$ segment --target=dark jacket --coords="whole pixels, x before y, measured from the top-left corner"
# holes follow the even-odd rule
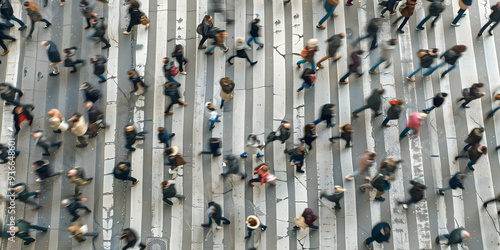
[[[469,90],[468,94],[465,94],[463,95],[466,101],[470,101],[481,98],[483,96],[478,87],[474,84],[469,89]]]
[[[26,8],[27,14],[30,18],[31,20],[36,22],[38,21],[42,21],[44,19],[40,11],[41,10],[35,10],[30,8]]]
[[[0,144],[0,163],[4,163],[9,161],[9,157],[8,153],[9,151],[9,147],[5,144]]]
[[[164,93],[165,95],[170,97],[173,100],[171,101],[180,99],[180,95],[178,90],[178,86],[176,84],[175,86],[171,88],[165,87]]]
[[[125,132],[125,137],[127,146],[128,145],[133,145],[136,141],[137,133],[135,130],[130,132]]]
[[[374,18],[370,20],[370,22],[367,27],[367,32],[370,37],[374,37],[377,36],[378,30],[379,30],[379,26],[375,23],[380,20],[378,18]]]
[[[79,202],[77,202],[81,200],[76,198],[77,197],[72,196],[67,198],[70,202],[68,206],[66,206],[67,210],[71,212],[76,212],[76,210],[80,207],[80,203]]]
[[[38,139],[36,143],[37,146],[44,147],[48,147],[46,148],[50,147],[51,143],[46,136],[45,137],[43,131],[42,134]]]
[[[444,57],[445,62],[451,65],[454,65],[459,58],[460,58],[461,54],[461,52],[458,52],[451,49],[448,49],[443,55],[442,54],[440,58],[442,58]]]
[[[225,157],[225,162],[227,169],[227,173],[234,174],[238,174],[240,170],[240,161],[238,156],[234,155],[229,155]]]
[[[461,188],[459,189],[464,189],[464,187],[461,181],[458,177],[458,175],[462,174],[461,172],[457,172],[449,181],[449,185],[452,189]]]
[[[306,208],[303,213],[302,216],[305,220],[305,223],[309,226],[313,226],[314,221],[316,221],[317,217],[310,208]]]
[[[165,77],[167,77],[171,76],[170,72],[172,67],[174,66],[174,62],[173,61],[169,61],[169,62],[163,65],[163,69]]]
[[[444,6],[442,2],[438,1],[434,2],[429,6],[429,14],[432,16],[439,16],[444,10]]]
[[[424,198],[425,190],[425,185],[422,184],[412,180],[410,182],[413,186],[410,190],[410,194],[411,198],[415,203],[418,202]],[[421,190],[422,189],[424,190]]]
[[[88,111],[89,125],[103,119],[104,117],[103,112],[98,108],[98,104],[96,103],[93,104],[93,105]]]
[[[380,243],[384,242],[388,242],[390,237],[390,231],[389,229],[389,233],[387,235],[383,235],[381,231],[382,229],[387,227],[390,229],[390,225],[386,222],[379,222],[372,230],[372,237],[374,238],[376,242]]]
[[[214,202],[209,202],[208,205],[208,207],[213,207],[213,209],[211,215],[211,216],[214,220],[219,221],[222,216],[222,210],[220,205]]]
[[[49,61],[52,62],[60,62],[62,61],[58,50],[56,45],[51,41],[48,41],[49,45],[46,49]]]
[[[373,110],[377,112],[380,109],[382,101],[381,100],[381,96],[379,92],[379,89],[375,89],[372,93],[370,97],[367,100],[367,105]]]
[[[15,102],[16,91],[14,91],[14,87],[12,85],[8,84],[0,84],[0,89],[1,87],[0,93],[1,91],[0,97],[6,101],[11,103]]]
[[[499,8],[500,6],[497,2],[497,4],[492,6],[491,8],[492,12],[489,17],[489,18],[491,21],[500,22],[500,10]]]
[[[129,162],[119,162],[114,168],[113,172],[113,176],[118,179],[125,179],[129,176],[131,165]],[[127,166],[127,170],[123,170],[119,168],[119,165],[121,165],[124,164]]]
[[[163,143],[167,144],[167,148],[169,145],[170,137],[166,130],[163,131],[165,132],[159,132],[158,135],[158,140],[161,142],[159,143]]]
[[[462,242],[462,231],[466,231],[465,230],[464,228],[456,228],[458,229],[454,229],[449,235],[449,238],[448,245],[455,244],[463,243]]]
[[[43,163],[39,168],[35,169],[34,173],[39,176],[42,177],[48,177],[52,172],[50,168],[52,167],[49,164],[48,160],[43,160],[42,159]]]
[[[314,131],[309,132],[307,135],[305,135],[303,139],[304,141],[307,145],[311,145],[311,143],[318,137],[314,136],[316,135]]]
[[[105,24],[105,18],[103,17],[98,17],[98,22],[94,24],[92,24],[92,28],[96,31],[95,32],[94,36],[99,37],[100,37],[104,36],[106,31]]]
[[[94,62],[92,61],[91,61],[94,66],[94,74],[96,75],[100,75],[104,73],[105,72],[105,68],[104,64],[105,64],[107,60],[99,55],[97,57],[98,60]]]
[[[77,47],[74,46],[66,49],[69,53],[66,56],[65,60],[64,61],[64,66],[66,67],[70,67],[75,65],[76,58],[75,60],[76,55]]]
[[[333,104],[327,104],[323,105],[320,118],[324,120],[332,118],[334,115],[334,110],[330,110],[331,107],[336,106]]]
[[[423,68],[430,68],[432,64],[433,63],[435,58],[437,58],[437,54],[433,55],[429,54],[428,51],[430,50],[420,50],[419,53],[422,52],[426,52],[426,54],[421,57],[420,60],[420,66]]]
[[[130,17],[130,22],[132,25],[141,24],[141,22],[140,20],[143,13],[137,9],[134,9],[129,11]]]
[[[286,151],[290,158],[290,162],[292,162],[296,165],[299,164],[303,164],[303,162],[305,158],[305,151],[301,154],[299,154],[297,150],[299,148],[293,148],[295,149],[287,150]]]
[[[85,101],[90,101],[94,103],[96,103],[100,98],[101,97],[100,90],[88,87],[90,88],[86,89],[84,93],[85,97]]]
[[[93,13],[96,6],[96,4],[95,0],[87,0],[88,4],[89,5],[83,6],[79,5],[80,10],[85,18],[91,18]]]
[[[18,105],[13,109],[12,113],[14,116],[14,123],[18,125],[19,125],[20,121],[20,117],[23,115],[25,115],[27,120],[31,120],[33,119],[33,115],[32,117],[31,113],[34,108],[34,106],[32,105]],[[18,107],[22,107],[23,109],[22,113],[20,114],[16,114],[14,110]]]
[[[204,20],[206,19],[203,19],[202,24],[202,34],[203,36],[207,36],[209,31],[211,30],[209,29],[212,29],[214,25],[213,22],[214,21],[212,17],[212,22],[213,23],[209,24]]]
[[[386,191],[390,189],[391,185],[389,181],[387,179],[386,171],[380,171],[372,180],[371,182],[370,182],[373,187],[379,191]]]
[[[11,188],[14,188],[19,187],[19,186],[23,187],[23,190],[21,192],[17,193],[17,199],[24,201],[28,199],[29,198],[28,193],[28,188],[26,184],[24,183],[18,183]]]
[[[361,60],[358,56],[357,52],[355,51],[351,53],[351,59],[352,63],[349,66],[349,72],[357,72],[358,67],[361,65]]]
[[[127,242],[132,242],[137,240],[137,237],[135,233],[132,229],[128,228],[127,228],[123,230],[123,233],[121,237],[120,237],[121,239],[125,238]]]
[[[305,82],[307,84],[310,86],[312,86],[313,82],[312,81],[311,76],[315,74],[315,71],[312,69],[308,68],[304,70],[301,76],[301,77]]]
[[[220,85],[222,90],[223,91],[228,94],[232,93],[233,89],[234,91],[235,85],[233,81],[232,81],[227,85],[225,85],[221,83]]]
[[[483,130],[482,132],[480,128],[476,128],[472,129],[467,138],[464,142],[468,144],[476,145],[477,144],[482,140],[483,134]]]
[[[16,226],[20,229],[19,230],[16,234],[16,236],[22,239],[26,239],[31,237],[30,236],[29,228],[31,224],[24,220],[20,219],[16,221],[15,226]]]
[[[401,114],[402,110],[401,106],[395,105],[391,105],[387,112],[387,118],[391,119],[399,119]]]
[[[483,146],[479,144],[479,143],[474,145],[468,149],[468,154],[469,158],[472,162],[476,163],[478,160],[478,159],[484,154],[478,151],[478,147],[479,147]]]
[[[259,30],[260,28],[258,24],[254,22],[252,22],[251,26],[250,35],[253,37],[259,37]]]
[[[13,9],[11,4],[9,0],[1,0],[2,6],[0,8],[0,13],[1,13],[3,18],[9,20],[10,20],[10,18],[13,14]]]
[[[435,107],[439,107],[443,104],[444,100],[444,98],[440,96],[439,92],[433,99],[433,104]]]
[[[341,45],[342,43],[340,35],[336,34],[338,35],[333,35],[332,37],[328,38],[327,43],[328,41],[328,54],[333,56]]]
[[[278,136],[280,136],[280,140],[283,142],[287,140],[290,136],[291,135],[289,127],[288,129],[281,126],[280,125],[279,131],[280,135]]]

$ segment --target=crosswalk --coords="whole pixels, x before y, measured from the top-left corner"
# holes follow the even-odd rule
[[[112,0],[107,4],[98,3],[97,13],[106,17],[111,48],[106,52],[86,40],[85,22],[76,2],[68,2],[61,8],[56,0],[42,11],[54,25],[46,30],[36,28],[33,41],[24,41],[22,32],[13,29],[9,32],[19,41],[7,44],[11,52],[1,60],[0,80],[14,84],[25,92],[21,102],[35,104],[35,120],[30,128],[24,124],[16,142],[21,154],[16,163],[16,182],[25,182],[33,189],[43,190],[39,202],[45,207],[36,211],[17,202],[16,215],[35,224],[52,226],[48,233],[31,232],[36,241],[27,249],[121,249],[125,243],[119,239],[122,229],[132,227],[149,248],[174,249],[294,249],[364,249],[363,241],[370,235],[372,227],[380,221],[388,221],[393,229],[390,243],[374,244],[374,249],[436,249],[434,238],[460,226],[465,227],[472,235],[459,249],[497,249],[500,241],[497,207],[492,204],[484,211],[482,202],[500,193],[498,182],[500,158],[494,149],[500,142],[497,138],[500,122],[498,116],[486,121],[484,114],[499,105],[492,98],[500,87],[499,53],[496,48],[500,41],[499,35],[476,38],[476,33],[487,21],[491,1],[474,2],[458,28],[449,26],[459,8],[457,1],[452,1],[432,29],[416,32],[413,27],[426,15],[428,2],[417,2],[415,14],[404,29],[405,34],[397,34],[389,25],[398,17],[386,15],[378,37],[379,44],[392,38],[400,39],[393,55],[394,64],[385,70],[382,63],[379,75],[369,75],[368,70],[379,58],[377,49],[362,59],[362,78],[351,76],[348,85],[339,85],[338,80],[347,71],[350,53],[355,49],[369,50],[369,43],[365,39],[356,48],[351,45],[356,38],[365,34],[367,23],[381,11],[375,2],[364,0],[350,7],[340,3],[335,11],[338,15],[327,20],[325,31],[314,28],[325,13],[321,0],[304,1],[294,0],[285,5],[280,1],[227,0],[228,12],[234,14],[234,23],[225,23],[225,13],[213,13],[215,26],[228,31],[227,54],[217,48],[209,57],[196,48],[201,37],[195,31],[196,26],[210,10],[211,2],[196,0],[179,1],[153,0],[141,3],[141,10],[152,20],[149,28],[140,25],[128,36],[121,34],[128,22],[127,7],[117,0]],[[84,112],[79,85],[88,80],[105,94],[101,103],[109,127],[83,149],[75,148],[77,138],[71,133],[52,136],[64,141],[63,147],[48,158],[57,170],[81,166],[94,181],[82,188],[83,196],[90,199],[84,204],[92,209],[92,215],[83,215],[81,221],[100,234],[95,240],[77,244],[66,232],[70,216],[59,203],[72,192],[68,179],[64,175],[39,185],[31,171],[31,162],[40,159],[40,149],[34,147],[29,133],[41,128],[51,133],[45,117],[47,109],[58,108],[67,119],[75,112]],[[266,147],[263,160],[277,177],[277,187],[257,184],[252,188],[238,176],[221,177],[223,157],[198,156],[198,152],[207,149],[210,136],[221,138],[223,155],[243,153],[248,134],[254,133],[262,140],[283,121],[292,123],[292,136],[285,144],[275,141]],[[361,176],[350,182],[343,178],[357,168],[358,158],[366,148],[378,153],[377,164],[388,156],[403,160],[384,202],[374,201],[375,191],[363,193],[358,189],[365,181]],[[107,57],[107,82],[99,85],[90,65],[85,65],[74,75],[63,69],[59,77],[50,77],[45,49],[38,44],[43,40],[53,40],[60,50],[77,44],[82,59],[99,54]],[[477,125],[485,127],[484,144],[490,148],[488,156],[480,159],[474,172],[466,171],[465,190],[453,190],[442,197],[436,194],[436,189],[447,185],[449,178],[458,171],[464,171],[466,161],[454,161],[468,132]],[[319,60],[327,51],[326,38],[342,32],[347,34],[338,53],[343,57],[337,62],[325,61],[312,88],[296,93],[302,82],[300,76],[309,63],[297,70],[296,63],[308,39],[317,38],[320,44],[314,60]],[[468,49],[459,60],[457,68],[440,80],[444,68],[427,78],[416,74],[417,82],[406,81],[406,76],[419,66],[418,49],[436,47],[442,52],[456,44],[464,44]],[[181,83],[182,99],[190,104],[184,107],[174,106],[172,116],[163,116],[164,107],[171,101],[163,95],[164,79],[161,58],[170,56],[176,43],[184,46],[188,74],[174,77]],[[321,106],[327,103],[336,103],[335,127],[327,129],[325,123],[318,124],[316,131],[318,137],[307,157],[303,174],[296,173],[283,150],[302,145],[303,127],[319,117]],[[389,129],[380,127],[383,116],[375,117],[370,109],[353,119],[350,112],[363,105],[374,88],[385,88],[383,111],[387,110],[391,99],[405,99],[405,110],[398,121],[391,121]],[[443,106],[431,112],[423,124],[420,135],[412,135],[400,140],[398,136],[410,114],[429,106],[436,92],[450,93]],[[171,176],[163,164],[163,145],[158,143],[156,132],[158,126],[176,134],[171,143],[177,147],[188,163]],[[248,39],[249,24],[256,17],[260,18],[262,50],[255,43],[247,53],[257,64],[250,67],[246,60],[235,58],[232,67],[224,61],[236,52],[234,44],[237,37]],[[471,109],[463,109],[454,103],[461,95],[461,90],[476,82],[485,82],[486,96],[470,103]],[[224,216],[232,222],[219,230],[205,228],[207,204],[210,200],[221,204]],[[411,179],[427,184],[426,199],[404,210],[397,202],[408,199]],[[134,188],[109,174],[118,161],[131,161],[131,175],[141,181]],[[133,123],[138,131],[147,131],[146,139],[137,143],[135,152],[129,154],[124,147],[124,126]],[[317,216],[318,230],[293,230],[294,218],[300,216],[305,208],[312,208]],[[144,96],[129,95],[130,83],[125,73],[134,67],[150,87]],[[175,179],[177,192],[187,196],[187,200],[172,199],[174,206],[163,205],[160,182]],[[340,133],[338,127],[346,122],[354,126],[353,148],[345,148],[344,140],[331,145],[327,138]],[[12,136],[12,106],[2,105],[0,142],[5,143]],[[235,82],[234,99],[225,102],[224,108],[220,109],[220,78],[228,76]],[[332,193],[334,184],[346,188],[340,210],[334,210],[332,202],[319,198],[321,191]],[[245,240],[245,220],[250,215],[255,215],[268,227],[266,231],[254,230],[252,238]],[[210,131],[205,102],[213,102],[222,118]],[[240,161],[250,180],[254,169],[260,162],[253,156]],[[1,249],[21,249],[21,239],[13,243],[4,238]],[[7,167],[2,164],[0,188],[6,189]],[[15,15],[28,20],[17,1],[14,5]],[[5,218],[5,203],[0,208]]]

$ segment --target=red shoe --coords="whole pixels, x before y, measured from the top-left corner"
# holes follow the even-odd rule
[[[251,187],[254,187],[254,185],[251,181],[250,183],[250,179],[248,182]]]

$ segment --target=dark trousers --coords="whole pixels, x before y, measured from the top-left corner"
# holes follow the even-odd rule
[[[181,99],[172,99],[171,103],[170,103],[165,112],[166,113],[168,113],[174,104],[184,105],[182,104],[184,103],[179,100]]]
[[[168,204],[171,205],[173,205],[172,201],[171,201],[167,198],[172,198],[170,197],[163,197],[163,199],[162,200]],[[185,196],[184,195],[176,194],[175,193],[174,197],[180,199],[185,199]]]
[[[95,34],[91,36],[91,39],[95,40],[94,38],[100,39],[98,40],[102,42],[107,46],[110,46],[109,42],[104,37],[104,35],[100,36],[98,36]]]
[[[496,108],[491,111],[488,115],[488,117],[492,117],[495,113],[496,112],[500,109],[500,106]]]
[[[76,65],[84,62],[84,60],[79,59],[75,61],[74,61],[72,66],[69,67],[73,67],[73,71],[76,72],[77,70]]]
[[[31,37],[34,30],[34,26],[36,22],[36,21],[31,20],[31,26],[30,31],[27,37]],[[51,23],[45,19],[42,19],[41,21],[46,23],[46,25],[51,25]]]
[[[245,58],[246,58],[249,63],[253,63],[252,62],[249,58],[247,54],[244,50],[245,49],[240,49],[242,50],[237,50],[237,51],[236,55],[231,56],[227,61],[231,64],[232,64],[232,60],[234,57]]]
[[[402,31],[402,29],[406,24],[408,22],[409,18],[405,17],[403,20],[403,21],[399,27],[398,30],[401,31]]]
[[[323,195],[323,197],[330,201],[335,203],[335,207],[337,208],[341,208],[340,203],[339,204],[340,199],[338,199],[334,196],[336,195]]]
[[[83,205],[79,204],[77,204],[77,208],[76,208],[73,210],[69,210],[69,212],[73,217],[72,221],[78,220],[79,216],[77,212],[78,209],[83,209],[90,213],[92,211],[89,208]]]
[[[372,38],[372,41],[370,47],[370,51],[376,48],[377,46],[377,35],[373,36],[371,36],[367,34],[368,35],[366,35],[362,37],[358,38],[354,44],[355,47],[361,40],[368,38]]]
[[[252,237],[251,236],[253,230],[254,232],[254,229],[251,229],[251,228],[247,226],[247,234],[246,238]],[[267,226],[261,223],[260,223],[259,227],[260,227],[262,231],[266,230]]]
[[[212,219],[217,225],[218,226],[222,225],[221,224],[221,222],[222,220],[224,224],[230,224],[230,221],[228,219],[221,216],[220,219],[217,220],[210,217],[209,218],[208,224],[205,224],[202,226],[206,227],[210,227],[212,223]]]
[[[131,31],[133,27],[134,26],[138,24],[138,23],[131,22],[133,21],[131,20],[127,28],[127,32],[131,32]]]
[[[42,146],[43,150],[44,148],[44,153],[42,154],[46,155],[50,155],[49,148],[52,147],[59,147],[62,142],[53,142],[55,143],[51,143],[50,146]]]
[[[205,42],[208,38],[208,36],[204,36],[203,34],[201,41],[200,39],[200,42],[198,47],[202,47]]]
[[[44,174],[46,175],[41,175],[39,176],[41,180],[45,180],[45,179],[59,175],[63,174],[59,172],[55,173],[52,173],[54,172],[50,169],[49,169],[48,173]]]
[[[80,145],[84,145],[88,144],[84,136],[78,136],[77,138],[80,144]]]
[[[179,66],[179,70],[180,72],[184,72],[183,66],[188,63],[188,60],[186,59],[181,55],[175,57],[177,62],[178,62]]]
[[[491,26],[488,32],[491,34],[493,29],[497,26],[499,22],[494,22],[496,21],[489,20],[480,30],[478,34],[478,36],[481,36],[484,31],[493,23],[494,23],[493,26]]]
[[[20,99],[23,94],[21,90],[16,88],[14,88],[11,90],[17,92],[18,95],[15,98],[13,102],[8,102],[7,100],[5,104],[9,105],[13,104],[14,105],[19,105],[20,101]]]
[[[30,229],[34,229],[39,230],[44,232],[48,231],[48,228],[39,226],[37,225],[30,225],[29,227]],[[30,237],[24,238],[25,237],[21,238],[24,240],[24,245],[28,245],[36,240]]]
[[[138,180],[137,179],[130,176],[128,176],[124,178],[119,177],[115,177],[115,178],[120,179],[126,181],[128,180],[134,183]]]
[[[0,35],[0,45],[4,50],[8,50],[4,42],[3,43],[3,39],[8,39],[12,41],[13,41],[17,40],[13,37],[8,35],[2,34],[4,35]]]
[[[343,136],[334,136],[330,138],[330,140],[339,139],[344,139],[346,142],[346,147],[350,147],[352,146],[351,143],[351,138],[349,137],[347,138]]]
[[[37,194],[34,190],[33,192],[29,192],[25,198],[23,199],[19,199],[20,201],[25,203],[36,207],[40,205],[36,203],[35,202],[28,199],[29,197],[37,195]]]

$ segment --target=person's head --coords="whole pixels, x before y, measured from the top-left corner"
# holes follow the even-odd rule
[[[263,164],[262,169],[261,168],[262,172],[268,172],[269,171],[269,167],[267,165]]]
[[[176,52],[181,52],[183,50],[183,46],[180,44],[176,44],[175,49]]]
[[[480,88],[484,87],[484,83],[477,83],[473,84],[475,87]]]
[[[40,44],[42,45],[40,46],[47,47],[49,46],[49,42],[47,41],[42,41]]]
[[[236,38],[236,44],[242,45],[241,44],[245,43],[245,39],[241,37],[237,37],[239,38]]]
[[[301,147],[303,146],[297,148],[297,153],[299,154],[303,154],[305,151],[305,147]]]
[[[77,174],[77,170],[76,169],[72,169],[68,171],[67,176],[70,177],[75,176]]]
[[[221,78],[220,83],[220,84],[225,85],[230,85],[232,81],[231,78],[227,77],[223,77],[225,78]]]
[[[482,127],[478,127],[477,130],[481,133],[483,133],[484,132],[484,128]]]
[[[40,160],[33,162],[32,167],[35,169],[37,169],[44,165],[45,162],[43,160]]]
[[[81,114],[77,112],[76,114],[75,112],[71,118],[76,120],[74,121],[78,121],[82,116],[82,114]]]
[[[210,137],[210,142],[213,143],[219,143],[219,138],[212,137],[211,139]]]
[[[80,6],[84,7],[82,6],[88,6],[89,4],[87,0],[81,0],[80,2]]]
[[[335,106],[337,105],[334,104],[330,105],[328,109],[331,110],[333,110],[337,107]]]
[[[65,49],[64,48],[63,53],[66,55],[70,54],[70,50],[69,49]]]
[[[464,52],[466,50],[466,46],[464,45],[455,45],[452,50],[456,52]]]
[[[378,89],[377,92],[381,95],[383,95],[385,92],[385,90],[383,89]]]
[[[382,24],[382,19],[378,18],[373,18],[372,20],[375,25],[377,26],[381,26]]]
[[[16,106],[18,107],[15,107],[14,112],[15,110],[15,113],[19,115],[20,114],[25,110],[20,106]]]
[[[165,155],[171,155],[174,151],[175,150],[171,147],[167,147],[164,152]]]
[[[206,105],[207,109],[211,110],[212,111],[216,110],[215,109],[215,105],[211,102],[207,102]]]
[[[260,22],[260,18],[255,18],[253,21],[254,24],[258,24]]]
[[[291,126],[291,124],[289,123],[284,123],[283,126],[284,128],[289,129]]]
[[[386,235],[390,233],[390,228],[386,226],[383,228],[383,234]]]
[[[12,231],[16,232],[15,233],[19,232],[19,227],[17,226],[13,226],[8,228],[13,229]]]
[[[364,53],[364,51],[362,50],[357,50],[356,53],[358,55],[363,55]]]
[[[442,92],[438,95],[440,95],[440,97],[444,98],[448,96],[448,93],[444,92]]]
[[[15,193],[19,193],[19,192],[23,191],[24,187],[23,189],[23,186],[18,186],[12,189]]]
[[[128,166],[125,164],[120,164],[118,167],[119,169],[124,171],[127,170],[128,170]]]
[[[127,75],[129,78],[134,76],[136,73],[136,71],[134,70],[129,70],[128,72],[127,70]]]
[[[483,145],[484,146],[481,146],[478,148],[481,153],[483,154],[487,154],[487,147]]]
[[[404,103],[404,100],[395,100],[395,105],[399,106],[404,105],[405,101]]]
[[[317,46],[318,44],[318,39],[314,38],[312,38],[308,40],[307,43],[307,47],[312,48]]]
[[[67,231],[73,234],[77,232],[79,230],[78,226],[71,226],[69,227],[68,227]]]
[[[162,63],[165,64],[169,63],[169,58],[168,57],[164,57],[162,60]]]
[[[398,40],[396,39],[390,39],[388,42],[389,45],[396,45],[398,42]]]
[[[133,132],[135,129],[136,128],[132,125],[128,125],[125,127],[125,131],[128,132]]]
[[[71,201],[68,199],[64,199],[63,201],[62,199],[61,205],[65,207],[68,207],[66,206],[70,205]]]
[[[352,125],[348,124],[344,126],[344,130],[348,132],[352,132],[354,128]]]
[[[339,193],[341,193],[345,191],[345,189],[344,189],[339,185],[335,185],[334,188],[334,192],[338,194]]]
[[[306,125],[305,128],[306,133],[307,133],[316,129],[316,127],[314,123],[310,123]]]
[[[93,56],[92,58],[91,56],[91,62],[97,62],[98,61],[98,57],[97,56]]]
[[[251,228],[253,228],[257,226],[258,222],[257,218],[254,216],[249,216],[247,219],[248,226]]]
[[[30,4],[29,1],[26,1],[22,4],[26,7],[24,8],[29,7]]]
[[[464,230],[462,232],[462,236],[461,234],[462,238],[470,238],[470,233]]]
[[[160,133],[163,133],[164,132],[164,128],[162,127],[160,127],[156,130]]]
[[[98,23],[98,19],[96,18],[91,18],[90,21],[91,24],[97,24]]]
[[[36,131],[35,131],[32,135],[34,139],[38,139],[39,138],[43,135],[43,131],[42,130],[38,130]]]
[[[205,15],[204,20],[208,21],[209,22],[213,21],[212,20],[212,16],[210,15]]]
[[[81,85],[81,89],[84,90],[91,88],[91,87],[90,83],[86,82],[85,82]]]
[[[437,54],[439,50],[437,48],[433,48],[433,49],[428,50],[428,53],[432,55],[436,55]]]
[[[90,109],[94,104],[92,101],[88,101],[84,103],[84,108],[86,109]]]
[[[345,33],[339,33],[339,37],[344,38],[345,37]]]

